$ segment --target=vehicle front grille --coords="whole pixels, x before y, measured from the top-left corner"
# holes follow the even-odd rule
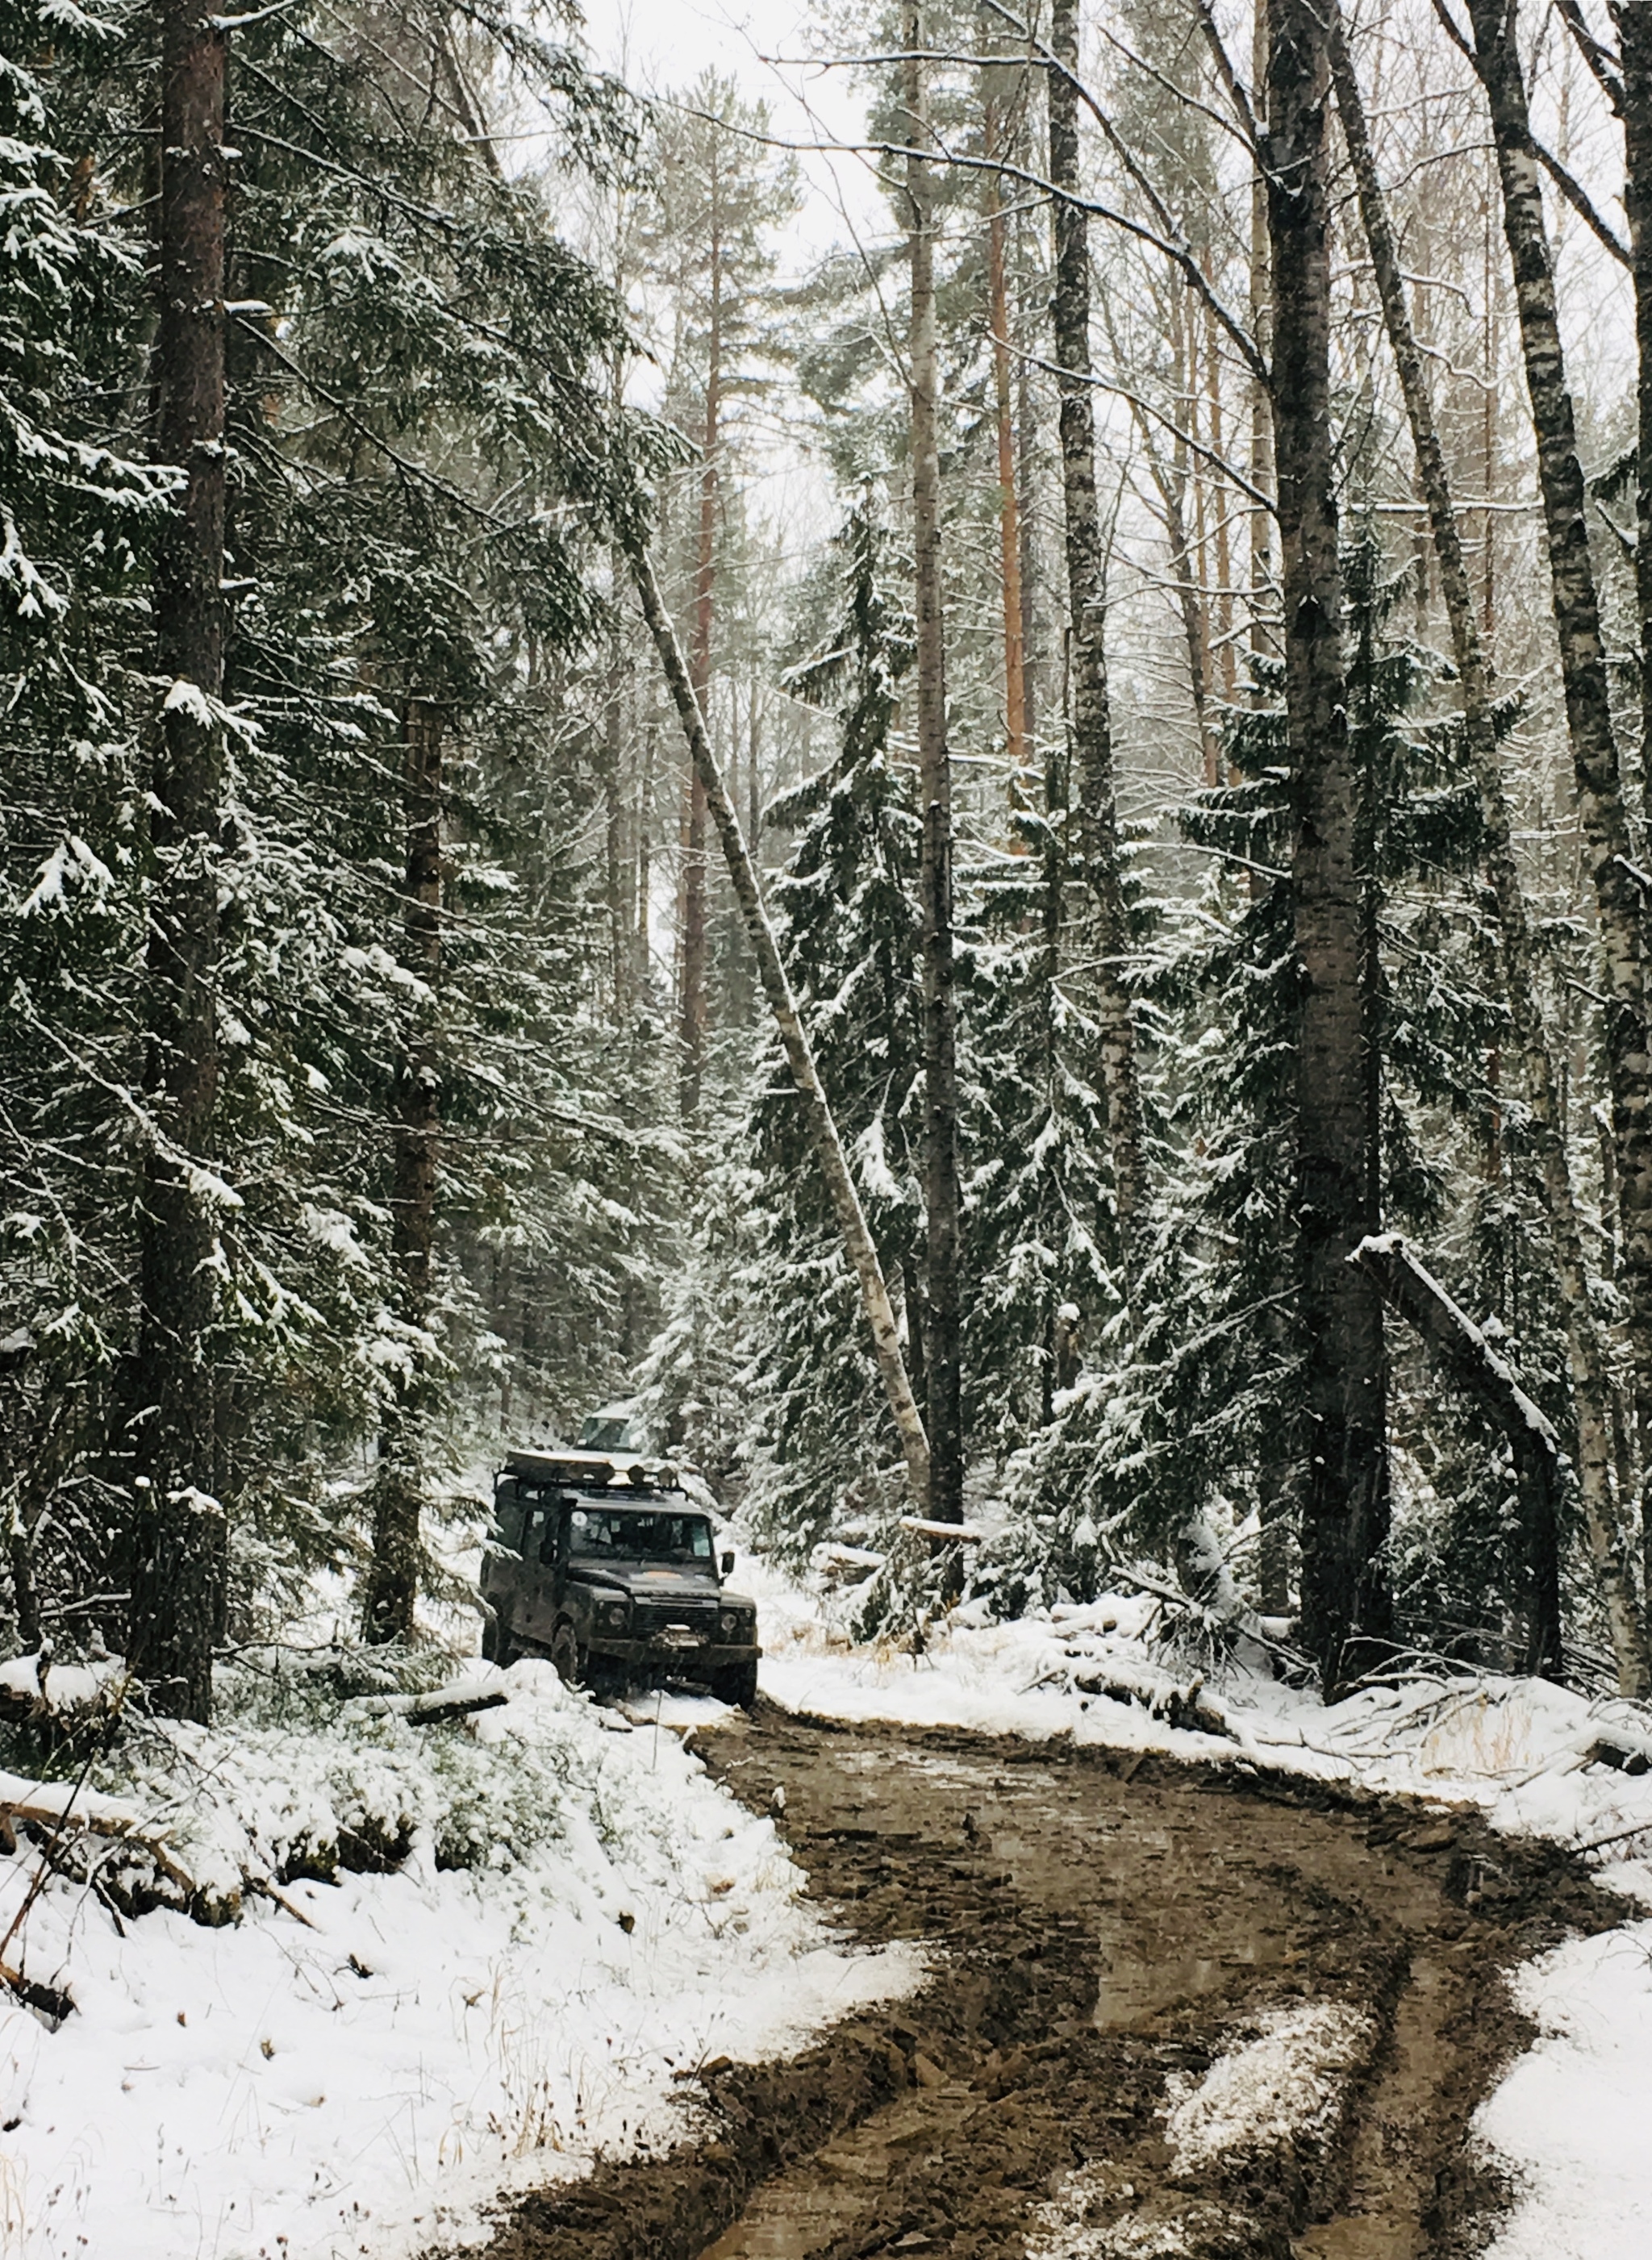
[[[687,1599],[668,1603],[655,1601],[636,1606],[633,1623],[639,1637],[652,1638],[664,1632],[669,1627],[686,1627],[704,1637],[715,1636],[718,1619],[716,1601]]]

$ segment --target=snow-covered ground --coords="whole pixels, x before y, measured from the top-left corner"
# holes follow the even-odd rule
[[[279,1902],[247,1896],[239,1922],[212,1930],[166,1910],[121,1921],[93,1892],[58,1879],[29,1896],[38,1864],[28,1846],[0,1863],[0,1962],[73,1994],[75,2012],[54,2033],[20,2006],[0,2008],[0,2247],[2,2259],[388,2260],[478,2233],[494,2197],[683,2131],[678,2077],[712,2056],[785,2053],[855,2006],[909,1989],[922,1967],[916,1954],[849,1955],[825,1930],[776,1833],[714,1785],[679,1736],[720,1707],[676,1698],[624,1719],[562,1689],[549,1667],[528,1663],[503,1676],[480,1666],[460,1691],[504,1691],[505,1704],[433,1733],[369,1702],[347,1705],[324,1733],[254,1709],[208,1736],[175,1728],[194,1787],[182,1807],[165,1763],[136,1770],[137,1803],[194,1876],[228,1893],[245,1875],[288,1873],[367,1812],[400,1816],[412,1851],[396,1872],[285,1883]],[[1621,1928],[1556,1949],[1515,1980],[1541,2036],[1483,2108],[1477,2128],[1523,2192],[1493,2260],[1646,2260],[1652,2203],[1652,1781],[1589,1759],[1598,1741],[1652,1756],[1652,1717],[1520,1679],[1423,1680],[1326,1707],[1256,1670],[1198,1690],[1149,1647],[1154,1602],[1132,1593],[1004,1626],[965,1610],[911,1649],[850,1646],[826,1603],[746,1558],[737,1582],[760,1599],[767,1695],[798,1712],[1212,1756],[1480,1805],[1498,1827],[1602,1849],[1601,1879],[1627,1900]],[[1231,2078],[1307,2044],[1296,2031],[1260,2036]],[[495,1849],[449,1866],[474,1820]],[[1212,2097],[1182,2103],[1191,2128]]]
[[[742,1581],[761,1598],[764,1692],[792,1710],[841,1720],[905,1723],[1213,1756],[1480,1806],[1498,1828],[1600,1849],[1599,1880],[1627,1901],[1622,1927],[1559,1947],[1515,1975],[1515,1991],[1541,2035],[1481,2109],[1476,2127],[1520,2195],[1487,2260],[1648,2260],[1652,2235],[1652,1924],[1631,1911],[1652,1906],[1652,1770],[1638,1776],[1588,1756],[1603,1740],[1636,1761],[1652,1757],[1652,1715],[1644,1706],[1588,1699],[1536,1680],[1483,1675],[1369,1691],[1329,1707],[1257,1670],[1230,1670],[1196,1697],[1221,1734],[1170,1724],[1191,1691],[1190,1675],[1168,1669],[1146,1645],[1157,1605],[1132,1591],[1002,1625],[966,1606],[919,1648],[851,1647],[828,1606],[758,1564],[742,1564]],[[1134,1701],[1099,1693],[1103,1685],[1134,1691]]]
[[[548,1665],[526,1663],[501,1676],[507,1704],[436,1732],[358,1711],[348,1741],[247,1729],[192,1738],[198,1788],[188,1816],[154,1810],[193,1872],[227,1876],[252,1853],[326,1834],[360,1791],[411,1820],[413,1850],[398,1871],[282,1885],[283,1906],[250,1898],[238,1923],[211,1929],[168,1910],[120,1921],[89,1892],[54,1879],[23,1906],[38,1865],[27,1849],[0,1864],[0,1960],[71,1992],[76,2008],[54,2033],[15,2004],[0,2010],[0,2254],[11,2260],[332,2260],[365,2253],[383,2260],[474,2233],[497,2192],[578,2171],[596,2151],[668,2141],[683,2130],[676,2081],[712,2056],[783,2053],[859,2004],[909,1989],[922,1964],[912,1950],[852,1956],[830,1942],[776,1832],[713,1784],[674,1730],[720,1706],[669,1705],[659,1724],[636,1725],[565,1691]],[[456,1813],[496,1778],[508,1858],[473,1870],[437,1865]]]

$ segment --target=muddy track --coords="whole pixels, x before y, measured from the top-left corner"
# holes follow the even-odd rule
[[[887,2253],[1235,2260],[1450,2260],[1478,2249],[1501,2202],[1467,2151],[1472,2110],[1526,2035],[1500,1972],[1569,1932],[1606,1928],[1621,1914],[1562,1853],[1492,1836],[1477,1815],[1148,1756],[834,1725],[764,1710],[703,1743],[709,1764],[754,1808],[785,1789],[784,1831],[816,1893],[863,1942],[921,1938],[945,1949],[923,1991],[885,2013],[861,2015],[787,2063],[705,2068],[706,2133],[661,2158],[610,2164],[521,2202],[486,2251],[489,2260],[862,2260]],[[1308,2132],[1180,2169],[1165,2139],[1164,2105],[1269,2014],[1309,2001],[1357,2012],[1360,2038],[1337,2100]]]

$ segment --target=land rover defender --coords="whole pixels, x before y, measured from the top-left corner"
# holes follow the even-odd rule
[[[526,1654],[546,1656],[568,1682],[613,1695],[628,1684],[679,1678],[704,1685],[723,1700],[748,1707],[755,1699],[759,1649],[754,1603],[724,1588],[734,1556],[716,1557],[711,1518],[688,1498],[671,1469],[610,1454],[574,1452],[512,1455],[496,1478],[493,1537],[485,1553],[480,1591],[490,1613],[483,1654],[504,1665]]]

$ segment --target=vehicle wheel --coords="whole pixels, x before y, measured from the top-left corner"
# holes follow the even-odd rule
[[[719,1699],[732,1706],[749,1710],[755,1703],[758,1689],[758,1667],[756,1660],[719,1671],[713,1683],[713,1691]]]
[[[497,1615],[484,1625],[482,1641],[482,1654],[484,1659],[505,1670],[517,1660],[520,1653],[511,1638],[507,1626]]]
[[[557,1627],[551,1643],[549,1658],[563,1682],[571,1687],[579,1686],[581,1680],[580,1656],[572,1626],[564,1622]]]

